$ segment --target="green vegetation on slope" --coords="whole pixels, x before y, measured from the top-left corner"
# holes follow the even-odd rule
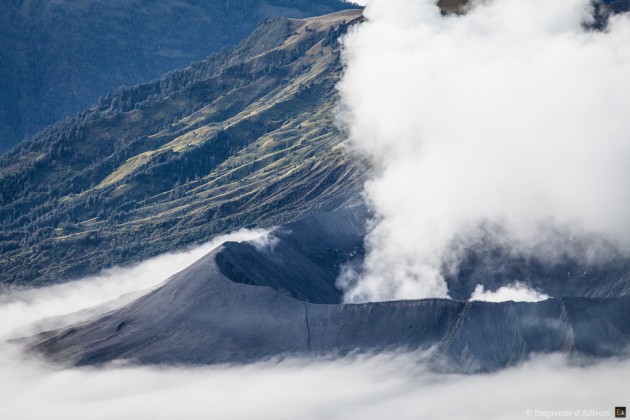
[[[3,282],[40,284],[89,274],[114,265],[126,264],[209,239],[216,234],[241,227],[268,226],[293,220],[311,212],[329,210],[358,198],[366,165],[347,151],[335,118],[337,99],[334,87],[342,71],[337,40],[347,27],[361,18],[357,10],[304,20],[279,18],[264,23],[238,47],[225,51],[147,84],[121,89],[101,99],[93,108],[48,129],[0,158],[0,275]]]
[[[237,44],[247,37],[259,21],[266,17],[304,17],[334,12],[352,6],[340,0],[54,0],[2,0],[0,4],[0,154],[16,142],[69,115],[73,115],[93,102],[100,96],[120,86],[146,82],[168,71],[207,57],[211,53]]]

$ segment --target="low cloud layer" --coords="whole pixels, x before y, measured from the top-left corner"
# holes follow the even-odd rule
[[[464,250],[490,243],[504,248],[508,253],[532,256],[550,264],[568,258],[589,262],[627,253],[630,248],[630,110],[630,16],[614,16],[605,32],[585,30],[592,18],[589,0],[499,0],[477,1],[465,16],[443,16],[432,0],[370,0],[364,13],[368,21],[358,26],[344,39],[346,73],[339,86],[353,145],[374,161],[376,173],[366,186],[366,197],[378,216],[366,242],[368,253],[363,270],[353,281],[346,279],[348,301],[363,301],[446,296],[448,292],[443,276],[456,273]]]
[[[0,415],[3,419],[83,419],[261,419],[384,419],[452,418],[483,419],[527,418],[528,411],[576,410],[580,409],[612,412],[614,405],[627,403],[626,377],[630,374],[630,363],[611,360],[583,368],[572,366],[559,356],[536,359],[520,367],[489,375],[467,376],[440,374],[429,370],[423,362],[423,354],[395,353],[344,357],[340,359],[293,359],[240,366],[185,367],[143,367],[114,365],[98,368],[63,368],[46,363],[6,340],[27,335],[52,327],[60,327],[83,320],[123,304],[161,284],[167,277],[190,264],[226,240],[242,240],[260,237],[261,232],[242,231],[216,240],[204,246],[185,253],[165,255],[145,262],[131,269],[116,269],[92,278],[53,287],[27,290],[5,290],[0,296],[1,333],[0,338]]]
[[[0,290],[0,334],[0,342],[11,339],[35,334],[44,331],[54,329],[80,319],[84,320],[123,306],[133,300],[157,287],[171,276],[184,269],[226,241],[239,241],[254,240],[267,235],[264,230],[241,230],[230,234],[220,236],[205,244],[183,252],[166,254],[150,259],[130,268],[115,268],[107,270],[96,276],[48,287],[33,289],[7,288]]]
[[[327,360],[302,360],[296,359],[242,366],[223,366],[190,368],[122,367],[57,369],[39,362],[7,355],[5,348],[0,354],[0,389],[3,419],[152,419],[306,419],[374,419],[463,418],[471,420],[522,419],[545,416],[539,413],[559,411],[607,413],[601,417],[612,418],[613,407],[628,403],[627,378],[630,373],[630,362],[609,361],[583,368],[571,366],[558,356],[537,359],[519,367],[492,374],[469,376],[439,374],[427,370],[417,356],[412,354],[390,354]],[[575,414],[564,418],[594,418],[588,415]]]

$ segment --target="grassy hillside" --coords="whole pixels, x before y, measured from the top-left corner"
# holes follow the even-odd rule
[[[46,126],[83,109],[102,95],[120,86],[146,82],[170,70],[187,65],[225,47],[232,47],[248,36],[260,20],[266,17],[304,17],[334,12],[351,6],[341,0],[122,0],[3,0],[0,4],[0,154],[22,138],[31,136]]]
[[[0,273],[3,282],[41,283],[81,276],[109,266],[128,263],[205,240],[222,231],[248,226],[269,226],[294,219],[306,213],[331,209],[359,197],[365,166],[344,149],[344,137],[335,120],[337,98],[334,87],[342,71],[337,40],[350,24],[360,19],[360,11],[348,11],[318,18],[300,19],[275,18],[263,24],[239,46],[179,71],[172,72],[153,82],[119,90],[100,100],[92,109],[47,129],[0,158]]]

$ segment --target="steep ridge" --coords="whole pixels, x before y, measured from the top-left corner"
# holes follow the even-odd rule
[[[307,213],[330,210],[359,197],[366,165],[343,148],[345,136],[336,123],[337,94],[334,87],[342,71],[337,38],[362,16],[358,9],[315,18],[301,19],[276,18],[263,24],[242,44],[148,84],[122,89],[101,99],[98,104],[73,119],[53,126],[0,158],[0,280],[6,282],[39,284],[85,275],[110,266],[124,264],[206,240],[219,232],[250,226],[270,226],[294,220]]]
[[[574,297],[554,298],[535,303],[514,302],[492,303],[435,299],[357,304],[311,304],[335,299],[329,277],[314,278],[317,266],[322,272],[339,271],[340,261],[353,259],[356,241],[349,239],[361,232],[359,220],[365,217],[365,209],[356,207],[310,218],[290,225],[293,234],[276,232],[276,248],[266,248],[261,244],[226,244],[173,277],[160,288],[120,310],[110,313],[99,319],[61,331],[54,331],[35,338],[34,348],[57,362],[84,365],[126,359],[141,363],[173,363],[202,364],[231,362],[238,363],[285,355],[344,354],[354,351],[377,351],[392,350],[431,351],[433,360],[440,369],[468,372],[489,371],[516,364],[537,353],[560,352],[579,358],[622,356],[626,354],[630,340],[630,296],[605,299]],[[273,270],[258,272],[256,261],[275,260]],[[304,272],[297,272],[290,261],[296,254],[299,262],[307,260]],[[302,235],[317,238],[307,245],[301,240]],[[231,261],[232,269],[225,270],[225,260]]]
[[[0,154],[12,145],[62,118],[73,115],[92,103],[100,96],[120,86],[146,82],[166,72],[204,58],[213,52],[236,45],[248,36],[261,19],[281,16],[298,18],[325,14],[357,6],[340,0],[252,0],[236,1],[214,0],[154,0],[149,2],[138,0],[5,0],[0,3],[0,141]]]

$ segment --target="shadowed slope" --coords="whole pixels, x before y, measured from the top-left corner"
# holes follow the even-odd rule
[[[216,255],[215,261],[221,273],[233,281],[252,285],[267,286],[296,299],[314,303],[341,303],[342,291],[335,286],[342,264],[364,256],[363,243],[367,213],[364,207],[355,207],[309,217],[274,230],[265,240],[251,243],[240,243],[228,242],[223,245],[223,250]]]

